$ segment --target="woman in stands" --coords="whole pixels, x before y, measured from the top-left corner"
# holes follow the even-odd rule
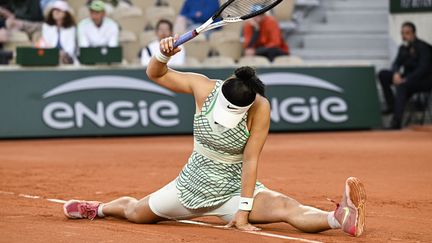
[[[270,126],[270,105],[264,94],[264,86],[251,67],[239,67],[233,75],[225,80],[213,80],[200,74],[178,72],[167,67],[167,63],[172,56],[179,52],[180,48],[173,48],[174,38],[168,37],[160,41],[160,51],[153,56],[147,69],[147,75],[158,84],[175,92],[191,94],[195,99],[196,111],[194,118],[194,149],[187,163],[177,178],[156,192],[139,200],[129,197],[123,197],[107,203],[71,200],[64,205],[64,213],[69,218],[92,218],[110,216],[123,218],[136,223],[154,223],[165,220],[187,219],[202,216],[216,216],[240,230],[259,230],[250,223],[264,223],[285,222],[305,232],[318,232],[334,228],[341,228],[350,235],[357,236],[363,233],[365,212],[364,207],[366,197],[363,185],[358,179],[351,177],[347,179],[342,200],[334,212],[328,212],[301,204],[292,198],[267,188],[256,180],[258,163]]]
[[[56,48],[60,48],[60,62],[64,64],[70,64],[74,62],[76,49],[76,24],[68,3],[64,1],[56,1],[48,6],[46,13],[45,22],[42,27],[42,37],[38,44],[42,47]]]

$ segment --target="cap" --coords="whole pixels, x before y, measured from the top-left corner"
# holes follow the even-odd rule
[[[90,10],[98,12],[105,11],[105,3],[103,1],[99,0],[95,0],[91,2],[89,8]]]
[[[247,106],[238,106],[233,104],[225,97],[221,88],[218,94],[215,104],[213,114],[214,121],[223,126],[231,129],[237,126],[238,123],[240,122],[244,115],[249,109],[252,106],[253,102]]]

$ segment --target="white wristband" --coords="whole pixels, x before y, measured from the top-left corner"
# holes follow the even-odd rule
[[[240,197],[239,204],[239,209],[245,211],[251,211],[252,209],[254,199],[252,198],[250,198]]]
[[[167,64],[171,57],[167,56],[163,54],[159,51],[158,50],[155,54],[155,57],[159,62]]]

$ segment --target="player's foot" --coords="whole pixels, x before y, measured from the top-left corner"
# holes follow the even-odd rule
[[[365,209],[366,195],[364,187],[360,180],[354,177],[351,177],[346,180],[345,189],[341,202],[337,204],[337,208],[334,213],[335,217],[340,224],[343,231],[353,236],[359,236],[363,233],[365,222]]]
[[[69,200],[71,201],[66,202],[63,207],[64,213],[67,218],[74,219],[79,219],[86,218],[92,220],[96,217],[98,212],[98,208],[101,203],[96,201],[89,201]]]

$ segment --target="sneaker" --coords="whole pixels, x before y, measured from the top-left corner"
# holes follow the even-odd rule
[[[66,202],[63,207],[64,213],[67,218],[74,219],[79,219],[86,218],[92,220],[96,218],[98,210],[98,208],[101,203],[102,202],[92,201],[87,201],[71,200],[67,202]]]
[[[347,233],[352,236],[360,236],[363,232],[365,224],[365,209],[366,195],[364,187],[360,180],[354,177],[351,177],[346,180],[345,189],[341,203],[337,203],[337,207],[334,213],[335,217],[340,224],[343,231]]]

